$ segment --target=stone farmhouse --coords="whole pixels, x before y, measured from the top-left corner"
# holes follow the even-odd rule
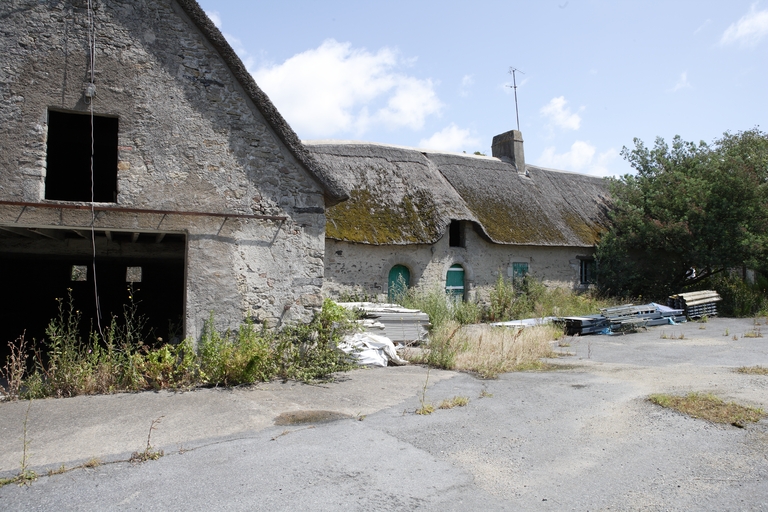
[[[520,132],[509,132],[494,139],[493,157],[451,154],[372,144],[333,142],[302,144],[195,0],[6,0],[0,3],[0,45],[0,259],[5,275],[0,342],[13,339],[26,330],[27,338],[43,338],[46,322],[56,316],[61,298],[70,295],[85,321],[84,330],[104,326],[133,299],[159,337],[190,336],[198,340],[212,311],[219,328],[238,325],[246,316],[269,326],[308,320],[326,295],[362,292],[385,300],[395,283],[444,286],[454,296],[484,300],[500,272],[510,277],[531,273],[554,285],[582,287],[591,281],[593,247],[606,222],[607,193],[601,179],[525,165]]]
[[[314,157],[350,191],[350,199],[327,209],[326,234],[325,291],[329,296],[350,295],[374,297],[384,301],[400,285],[445,287],[447,292],[465,299],[486,301],[500,274],[508,279],[532,274],[548,285],[580,289],[588,286],[594,280],[594,246],[607,225],[608,191],[602,178],[526,165],[521,132],[514,130],[494,137],[491,157],[428,151],[366,143],[319,141],[306,143]]]
[[[112,315],[121,315],[131,287],[142,313],[151,312],[159,337],[185,334],[198,338],[211,311],[221,327],[239,324],[246,315],[270,325],[307,320],[322,301],[326,207],[347,198],[347,193],[311,156],[253,79],[220,33],[194,0],[5,0],[0,3],[0,131],[0,261],[5,273],[2,315],[2,344],[27,330],[27,337],[41,339],[46,323],[57,314],[57,297],[65,297],[68,289],[84,318],[107,324]]]

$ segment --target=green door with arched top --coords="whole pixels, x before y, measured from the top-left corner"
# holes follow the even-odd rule
[[[465,280],[465,272],[463,267],[459,264],[454,264],[448,269],[446,279],[446,293],[456,300],[463,300],[464,296],[465,288],[464,284]]]
[[[402,296],[410,285],[410,271],[405,265],[397,265],[393,266],[389,273],[388,280],[388,300],[391,302],[397,302]]]

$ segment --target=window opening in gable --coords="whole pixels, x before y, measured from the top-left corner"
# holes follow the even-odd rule
[[[91,202],[91,146],[92,142],[91,115],[86,113],[69,113],[49,110],[48,117],[47,156],[47,168],[45,184],[45,199]],[[118,118],[93,115],[93,202],[117,202]]]
[[[142,267],[138,266],[128,266],[126,272],[126,282],[133,283],[140,283],[142,280]]]
[[[464,225],[461,221],[455,220],[451,220],[449,228],[449,247],[465,247],[465,240]]]
[[[71,281],[76,282],[80,282],[87,281],[87,274],[88,274],[86,265],[71,265],[70,277]]]

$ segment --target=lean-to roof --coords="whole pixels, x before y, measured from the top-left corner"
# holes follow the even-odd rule
[[[470,220],[486,238],[497,244],[589,247],[594,245],[607,224],[608,191],[602,178],[558,171],[527,165],[528,176],[518,174],[512,165],[495,158],[433,152],[367,143],[308,142],[307,147],[315,157],[350,193],[350,199],[327,209],[326,237],[350,242],[374,244],[431,244],[441,238],[451,220]]]
[[[319,164],[306,149],[296,134],[278,111],[265,93],[261,90],[234,51],[219,30],[207,16],[196,0],[175,0],[222,58],[262,115],[281,141],[297,159],[322,186],[325,190],[329,205],[348,198],[347,193],[327,170]]]

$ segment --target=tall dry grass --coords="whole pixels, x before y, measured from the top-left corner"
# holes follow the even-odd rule
[[[551,325],[515,329],[485,325],[462,326],[456,322],[450,321],[438,327],[431,336],[429,344],[423,349],[406,354],[406,358],[413,362],[424,363],[441,368],[475,372],[484,378],[495,378],[501,373],[542,368],[541,359],[555,356],[550,343],[562,337],[562,330]]]

